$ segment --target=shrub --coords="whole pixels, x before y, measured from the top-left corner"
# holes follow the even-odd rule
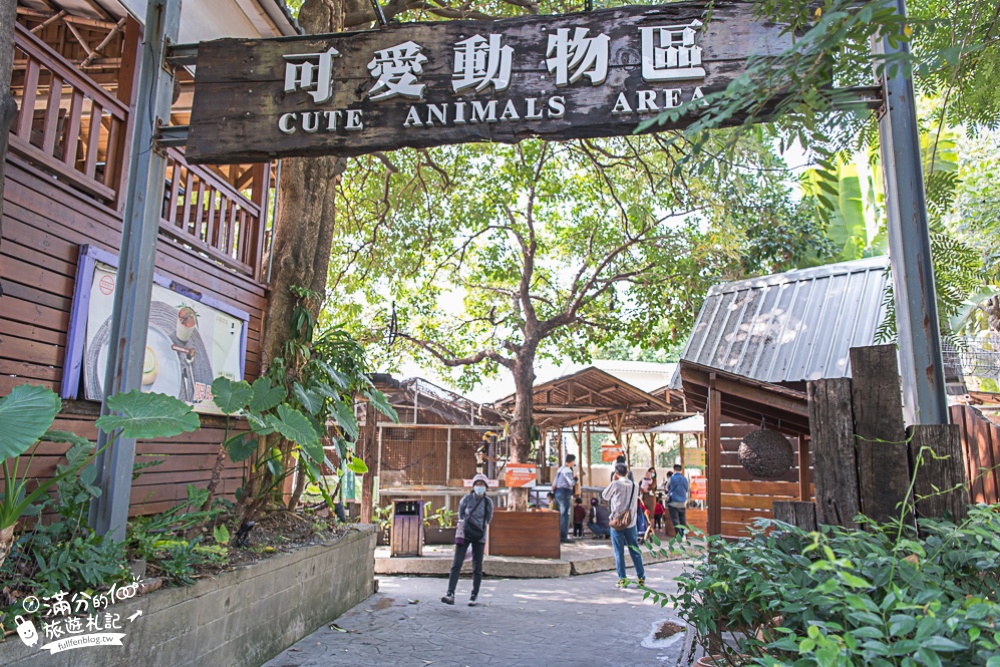
[[[646,590],[660,604],[673,603],[698,633],[702,642],[738,661],[736,656],[749,656],[753,664],[772,666],[821,667],[868,665],[875,667],[1000,667],[1000,505],[971,507],[967,518],[959,524],[944,520],[921,520],[918,531],[897,522],[882,525],[866,522],[864,531],[825,526],[813,534],[775,521],[760,520],[752,530],[752,537],[729,543],[717,535],[708,539],[708,554],[691,572],[679,577],[676,596]],[[729,632],[730,646],[723,642]]]

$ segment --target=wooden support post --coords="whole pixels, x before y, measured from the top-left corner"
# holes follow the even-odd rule
[[[940,518],[947,517],[958,522],[966,516],[967,492],[963,450],[959,425],[913,425],[908,431],[911,466],[916,476],[914,487],[917,515],[922,518]]]
[[[803,529],[807,531],[817,531],[816,504],[812,502],[792,501],[776,501],[772,505],[772,514],[774,519]]]
[[[894,344],[851,349],[853,407],[862,511],[867,516],[879,522],[899,516],[899,507],[907,498],[909,483],[908,451],[905,440],[900,379]]]
[[[708,433],[706,447],[708,520],[707,525],[707,532],[711,535],[721,534],[721,456],[722,452],[721,439],[721,394],[715,385],[716,375],[712,372],[709,377],[709,383],[706,416]]]
[[[452,428],[446,428],[446,452],[445,475],[445,483],[446,485],[450,484],[451,476],[452,443]],[[476,473],[480,472],[478,469]]]
[[[591,424],[587,421],[585,428],[586,449],[587,471],[587,475],[588,485],[593,486],[592,467]]]
[[[852,407],[852,384],[850,378],[833,378],[812,381],[807,384],[807,393],[811,438],[812,456],[815,480],[815,493],[817,520],[819,524],[838,525],[853,529],[858,527],[853,518],[861,511],[858,478],[856,450],[854,442],[854,419]]]
[[[686,474],[686,457],[684,449],[684,436],[683,432],[678,434],[679,444],[679,459],[683,475]],[[671,470],[673,464],[671,461],[670,466]]]
[[[799,483],[799,497],[800,501],[809,501],[811,497],[810,488],[810,467],[809,440],[807,436],[801,435],[798,438]]]

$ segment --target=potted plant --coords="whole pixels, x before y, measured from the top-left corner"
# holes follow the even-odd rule
[[[178,320],[176,326],[176,337],[182,342],[188,342],[190,339],[197,325],[198,314],[194,308],[188,305],[182,304],[178,311]]]
[[[378,528],[377,535],[377,545],[382,546],[387,546],[390,544],[391,522],[392,508],[390,504],[387,506],[378,506],[373,509],[373,518]]]
[[[456,512],[444,507],[438,508],[434,513],[429,513],[430,502],[425,505],[424,527],[424,543],[430,545],[441,545],[454,544],[456,531],[455,522]]]

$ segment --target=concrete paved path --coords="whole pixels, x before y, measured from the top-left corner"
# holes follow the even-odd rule
[[[653,638],[668,620],[679,623],[673,610],[642,600],[643,593],[634,588],[616,590],[613,571],[558,579],[484,579],[478,607],[467,607],[472,581],[464,577],[460,580],[455,607],[439,602],[446,589],[445,579],[418,577],[380,577],[380,591],[335,621],[346,633],[325,626],[267,663],[264,667],[409,667],[550,666],[597,667],[616,665],[673,667],[690,663],[690,640],[683,630],[665,641]],[[647,567],[647,583],[658,590],[675,591],[673,580],[690,561],[672,561]]]

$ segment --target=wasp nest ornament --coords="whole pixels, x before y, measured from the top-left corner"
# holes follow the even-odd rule
[[[788,439],[776,431],[762,429],[753,432],[744,437],[738,449],[739,464],[752,475],[758,478],[771,479],[780,477],[789,470],[793,463],[793,448]]]

